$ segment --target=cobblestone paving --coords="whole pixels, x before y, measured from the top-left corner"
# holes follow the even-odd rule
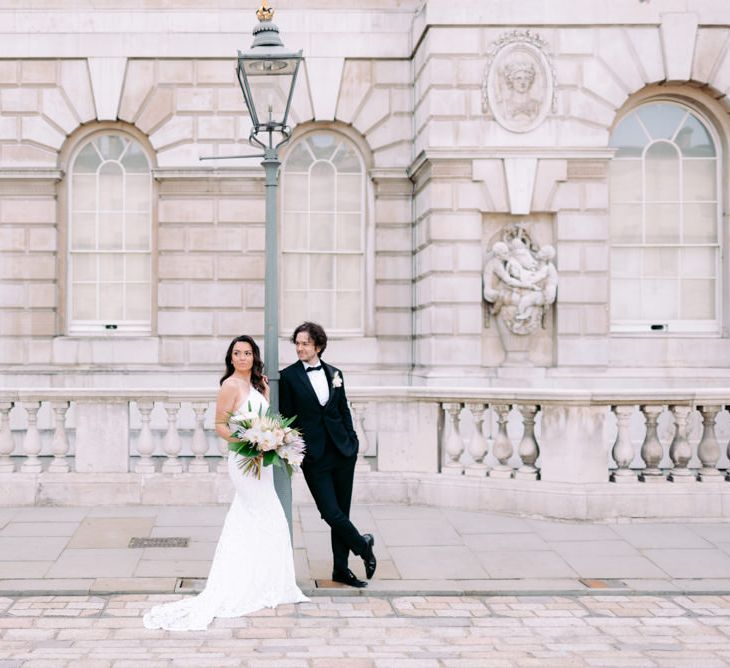
[[[730,596],[495,596],[473,597],[422,596],[399,597],[377,596],[313,597],[310,603],[280,607],[243,618],[216,621],[207,632],[181,632],[146,631],[141,625],[141,614],[154,603],[177,599],[177,595],[121,595],[113,596],[45,596],[0,598],[0,668],[36,668],[87,667],[140,668],[158,666],[285,668],[484,668],[511,667],[568,668],[573,666],[707,668],[730,665]]]

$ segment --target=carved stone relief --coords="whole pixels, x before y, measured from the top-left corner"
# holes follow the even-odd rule
[[[490,46],[482,89],[483,111],[506,129],[513,132],[527,132],[539,126],[550,111],[555,112],[556,106],[555,75],[548,46],[538,35],[529,31],[515,30],[502,36]]]
[[[496,319],[500,334],[523,336],[530,335],[544,325],[544,318],[557,296],[558,273],[554,264],[555,250],[551,245],[546,244],[540,247],[533,241],[524,226],[520,224],[510,224],[503,229],[500,240],[496,241],[487,252],[483,275],[483,294],[488,306],[490,315]],[[503,340],[506,349],[508,341]]]

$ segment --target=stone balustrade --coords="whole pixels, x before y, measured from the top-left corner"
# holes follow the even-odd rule
[[[564,492],[577,489],[638,488],[680,487],[704,493],[727,488],[730,451],[730,390],[682,391],[617,391],[605,392],[553,390],[450,389],[407,387],[363,387],[349,389],[354,424],[361,444],[358,469],[372,479],[401,476],[400,480],[441,480],[443,484],[468,486],[475,481],[535,491],[557,485]],[[200,476],[224,477],[226,445],[215,433],[213,396],[197,391],[54,389],[0,391],[0,475],[9,481],[49,475],[49,480],[90,481],[114,474],[161,480]]]

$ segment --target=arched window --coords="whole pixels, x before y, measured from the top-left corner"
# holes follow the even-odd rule
[[[350,141],[332,131],[317,131],[304,136],[289,151],[283,168],[281,249],[282,253],[282,311],[280,320],[283,331],[288,331],[304,320],[319,321],[326,329],[343,333],[361,333],[363,328],[365,182],[365,172],[361,156]]]
[[[612,133],[610,145],[617,149],[610,169],[611,193],[610,239],[611,249],[611,318],[613,331],[718,332],[720,320],[720,163],[717,146],[709,126],[698,113],[683,105],[669,101],[657,101],[640,106],[622,119]]]
[[[68,318],[70,334],[90,333],[113,330],[149,334],[151,327],[151,173],[148,159],[138,142],[122,133],[95,135],[83,144],[72,159],[70,171],[68,257]]]

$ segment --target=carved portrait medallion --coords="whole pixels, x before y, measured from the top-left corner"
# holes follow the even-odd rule
[[[482,91],[483,111],[506,129],[513,132],[527,132],[539,126],[550,111],[556,111],[555,77],[548,46],[538,35],[529,31],[516,30],[502,36],[492,44],[489,50]]]

